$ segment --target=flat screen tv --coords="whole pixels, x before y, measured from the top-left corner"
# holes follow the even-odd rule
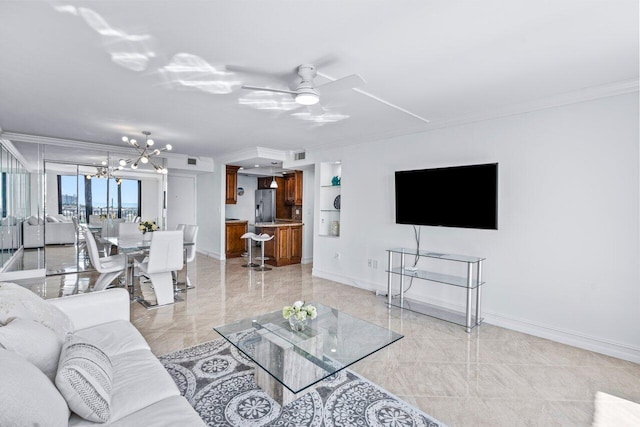
[[[482,229],[497,229],[498,221],[498,163],[493,163],[415,170],[395,171],[395,200],[396,224],[402,224],[452,227]]]

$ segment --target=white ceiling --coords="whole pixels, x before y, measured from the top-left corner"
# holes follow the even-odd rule
[[[171,143],[178,154],[228,159],[255,147],[287,151],[307,150],[330,145],[356,143],[423,130],[510,109],[590,88],[638,80],[638,0],[452,1],[416,0],[387,1],[367,0],[282,0],[48,1],[0,0],[0,128],[6,133],[43,136],[123,147],[121,135],[139,136],[148,129],[158,144]],[[357,73],[367,82],[360,90],[426,119],[428,123],[351,88],[320,99],[326,115],[309,117],[306,106],[290,111],[295,105],[288,95],[256,93],[239,88],[242,83],[277,88],[294,88],[297,82],[296,66],[313,62],[320,72],[334,79]],[[249,155],[247,165],[261,158]],[[317,76],[317,85],[329,80]]]

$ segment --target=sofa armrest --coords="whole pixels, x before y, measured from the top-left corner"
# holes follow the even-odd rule
[[[74,295],[58,298],[48,299],[47,302],[53,304],[69,316],[76,330],[79,330],[98,325],[118,320],[123,320],[130,321],[130,300],[128,291],[122,288],[114,288],[100,291]]]

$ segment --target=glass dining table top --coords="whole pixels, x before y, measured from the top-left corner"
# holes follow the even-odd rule
[[[231,323],[214,327],[214,330],[293,393],[298,393],[364,358],[401,339],[403,335],[319,303],[307,303],[316,307],[318,315],[315,319],[309,320],[304,330],[299,332],[292,330],[287,319],[283,318],[282,310],[253,316]],[[305,369],[304,374],[292,373],[292,369]],[[258,354],[261,348],[263,354]],[[268,355],[264,354],[266,348]]]
[[[123,253],[134,251],[138,251],[144,249],[149,249],[151,244],[151,239],[145,240],[142,235],[139,237],[109,237],[104,239],[113,245],[118,247]],[[183,241],[183,246],[192,246],[195,244],[191,241]]]

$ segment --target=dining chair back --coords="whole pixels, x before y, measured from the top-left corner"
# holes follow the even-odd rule
[[[173,231],[157,231],[153,233],[149,250],[148,261],[144,262],[139,265],[139,269],[142,273],[147,275],[151,281],[158,305],[163,305],[175,302],[172,274],[172,272],[182,269],[184,261],[183,252],[183,232],[179,230]]]
[[[194,244],[186,247],[186,262],[191,262],[195,259],[196,253],[196,248],[197,236],[199,227],[196,225],[185,225],[184,234],[184,242],[192,243]]]
[[[125,255],[119,255],[103,257],[100,257],[96,241],[91,231],[89,230],[85,230],[84,235],[91,264],[100,274],[94,285],[94,291],[105,289],[112,283],[114,279],[124,272],[127,266],[127,261]]]
[[[83,257],[86,258],[87,254],[87,250],[85,238],[79,223],[77,216],[72,216],[72,221],[74,225],[76,234],[76,238],[77,250],[78,257],[80,257],[80,254],[84,253]]]
[[[92,225],[101,225],[102,220],[100,219],[100,215],[91,214],[90,216],[89,214],[89,224]]]
[[[142,232],[139,228],[139,224],[131,222],[131,223],[126,222],[122,222],[118,224],[118,238],[127,237],[142,237]]]

